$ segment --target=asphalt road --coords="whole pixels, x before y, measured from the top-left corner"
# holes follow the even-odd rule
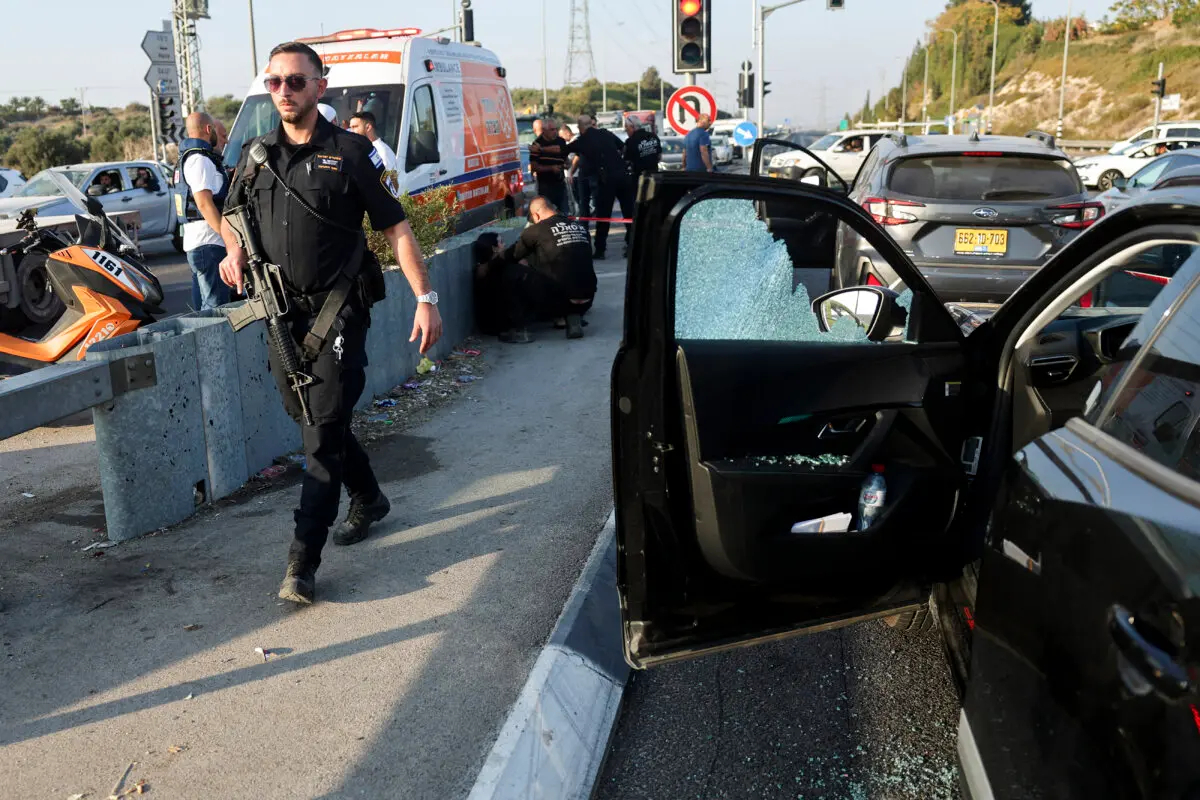
[[[145,245],[143,249],[147,257],[146,264],[163,286],[164,294],[163,308],[171,316],[191,311],[191,270],[185,255],[176,251],[170,242]]]
[[[626,692],[624,707],[596,793],[598,800],[764,799],[897,800],[938,800],[958,797],[955,737],[958,715],[957,699],[936,632],[910,637],[875,621],[840,630],[792,639],[635,673]]]

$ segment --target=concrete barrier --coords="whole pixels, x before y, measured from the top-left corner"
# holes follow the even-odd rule
[[[187,519],[199,505],[230,495],[275,458],[300,448],[299,428],[285,415],[275,382],[268,371],[265,326],[256,323],[236,333],[224,322],[228,308],[171,318],[90,347],[86,360],[108,362],[153,353],[157,372],[155,385],[115,396],[93,410],[109,539],[118,541],[132,538]],[[413,374],[421,358],[417,343],[409,343],[416,306],[415,298],[400,269],[386,271],[387,298],[375,306],[367,342],[369,365],[360,409]],[[471,243],[484,230],[495,230],[507,244],[515,240],[521,228],[499,225],[480,229],[446,240],[428,264],[443,320],[443,338],[428,355],[435,360],[445,356],[473,331],[472,273],[474,265]]]

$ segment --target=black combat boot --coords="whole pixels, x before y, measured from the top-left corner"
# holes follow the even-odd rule
[[[371,523],[381,520],[390,512],[390,503],[384,494],[380,492],[376,499],[369,503],[365,503],[352,499],[346,519],[335,532],[333,538],[334,543],[341,546],[350,545],[363,541],[368,535],[368,530]]]
[[[280,599],[304,605],[312,605],[315,595],[315,569],[305,565],[303,561],[295,557],[289,557],[286,573],[278,595]]]
[[[566,335],[568,339],[578,339],[583,337],[583,325],[582,318],[577,314],[572,314],[566,316]]]

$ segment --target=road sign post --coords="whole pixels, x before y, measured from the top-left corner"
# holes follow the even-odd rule
[[[696,127],[700,117],[706,115],[712,120],[717,119],[717,108],[715,99],[712,94],[702,87],[694,86],[686,86],[675,91],[668,101],[665,116],[668,125],[680,135],[685,135]]]
[[[171,143],[178,144],[184,137],[183,121],[180,116],[181,104],[179,76],[174,54],[174,37],[169,23],[165,23],[163,30],[146,32],[141,45],[151,63],[144,77],[144,81],[150,89],[152,102],[152,128],[156,146],[162,144],[164,156],[166,146]]]

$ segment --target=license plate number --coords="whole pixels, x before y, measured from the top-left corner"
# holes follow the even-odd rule
[[[964,254],[991,255],[1002,255],[1007,253],[1007,247],[1008,231],[1003,229],[956,229],[954,249],[955,253]]]

